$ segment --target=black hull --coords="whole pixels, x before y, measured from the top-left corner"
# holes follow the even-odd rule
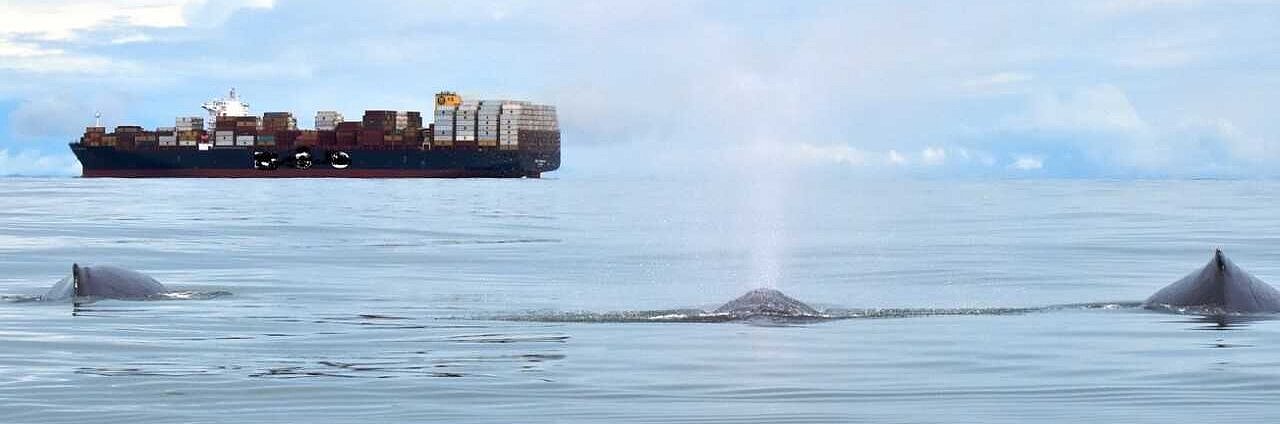
[[[293,161],[295,150],[280,151],[265,147],[223,147],[204,151],[191,147],[173,147],[142,149],[118,149],[114,147],[94,147],[73,143],[71,149],[82,164],[84,177],[106,177],[139,178],[147,177],[266,178],[451,178],[486,177],[502,178],[539,177],[541,173],[558,169],[560,161],[559,150],[444,149],[343,147],[311,147],[312,164],[304,168]],[[347,167],[335,166],[328,161],[329,152],[345,152],[351,158]],[[255,153],[275,154],[278,159],[268,166],[255,160]]]

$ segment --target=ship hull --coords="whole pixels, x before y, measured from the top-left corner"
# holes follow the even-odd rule
[[[217,148],[209,150],[199,150],[192,148],[120,149],[108,146],[84,146],[74,142],[70,147],[81,163],[84,177],[93,178],[379,178],[500,178],[539,177],[541,173],[559,168],[559,150],[516,150],[444,149],[426,150],[414,148],[403,148],[315,147],[311,152],[313,159],[310,167],[303,169],[292,162],[294,151],[278,151],[268,148]],[[274,153],[282,159],[269,167],[255,166],[254,154],[264,151]],[[327,162],[328,152],[344,151],[350,158],[350,164],[340,169]]]

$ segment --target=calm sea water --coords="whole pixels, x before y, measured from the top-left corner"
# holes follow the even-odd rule
[[[1025,314],[856,319],[807,324],[540,322],[564,313],[713,307],[753,287],[770,286],[821,307],[982,308],[1135,301],[1207,262],[1211,248],[1222,246],[1237,263],[1266,280],[1280,282],[1280,182],[1200,181],[1120,182],[1096,181],[860,182],[835,180],[694,181],[567,177],[538,180],[0,180],[0,295],[0,419],[3,423],[164,422],[846,422],[1208,421],[1273,422],[1280,418],[1280,320],[1229,324],[1132,308],[1051,310]],[[68,304],[18,301],[42,292],[68,273],[72,262],[117,264],[147,272],[175,289],[232,293],[201,300],[100,301],[75,310]],[[534,321],[495,321],[505,315]]]

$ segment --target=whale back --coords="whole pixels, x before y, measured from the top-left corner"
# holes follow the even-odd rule
[[[1213,257],[1208,264],[1160,290],[1147,299],[1144,305],[1148,307],[1170,306],[1177,307],[1197,307],[1220,310],[1224,312],[1247,313],[1280,312],[1280,291],[1247,272],[1232,262],[1219,250],[1215,250]]]
[[[777,290],[763,288],[753,290],[721,306],[712,312],[716,314],[726,314],[740,318],[746,318],[755,316],[776,317],[816,317],[821,316],[820,312],[806,304],[788,296]]]
[[[62,280],[47,292],[45,299],[63,299],[71,297],[90,297],[120,299],[141,299],[165,292],[166,288],[154,278],[139,272],[108,265],[84,266],[73,264],[72,275]]]

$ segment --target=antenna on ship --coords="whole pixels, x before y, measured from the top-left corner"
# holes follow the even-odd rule
[[[101,115],[100,111],[95,111],[95,127],[101,127]]]
[[[235,89],[236,88],[232,87],[230,89],[229,96],[229,100],[235,100],[237,99]]]

